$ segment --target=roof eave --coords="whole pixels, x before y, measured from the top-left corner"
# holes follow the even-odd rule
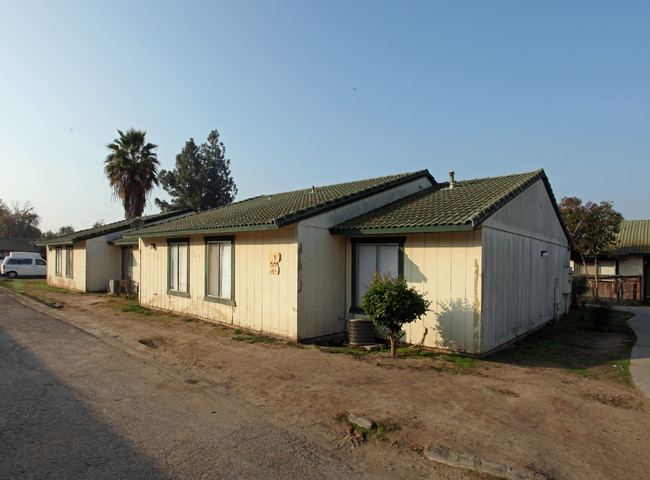
[[[462,231],[470,231],[475,229],[474,225],[466,223],[467,224],[451,225],[414,226],[375,228],[353,228],[341,229],[331,228],[329,232],[333,235],[374,235],[397,234],[428,233]]]
[[[252,225],[216,228],[190,229],[175,231],[164,231],[124,236],[125,240],[136,238],[177,237],[191,235],[211,235],[225,233],[233,233],[251,231],[276,230],[282,227],[275,224],[265,224],[261,225]]]

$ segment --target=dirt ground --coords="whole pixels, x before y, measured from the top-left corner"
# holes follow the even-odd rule
[[[281,343],[248,343],[240,332],[205,322],[166,316],[146,316],[117,310],[114,305],[125,300],[113,296],[47,293],[60,308],[50,310],[95,335],[138,348],[188,375],[187,382],[208,381],[232,389],[239,397],[256,405],[283,421],[296,424],[331,439],[344,449],[363,449],[377,439],[371,437],[366,443],[358,441],[344,422],[346,411],[360,414],[397,429],[386,434],[387,440],[379,448],[403,450],[405,455],[417,455],[429,445],[434,444],[521,468],[528,468],[555,479],[650,479],[650,402],[638,388],[624,386],[605,374],[595,377],[564,369],[539,366],[527,367],[482,360],[471,368],[456,368],[449,360],[393,358],[373,355],[360,357],[330,353],[318,347]],[[600,365],[589,370],[605,373],[615,371],[615,365]]]

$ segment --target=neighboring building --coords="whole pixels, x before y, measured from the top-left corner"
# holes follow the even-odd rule
[[[302,341],[316,340],[346,335],[348,319],[361,314],[358,300],[373,272],[393,271],[402,275],[432,302],[431,313],[406,329],[406,342],[416,343],[425,335],[423,345],[483,355],[563,314],[568,308],[569,239],[544,171],[466,181],[437,183],[427,170],[417,172],[262,196],[123,234],[123,242],[139,240],[140,273],[140,304]]]
[[[5,237],[0,239],[0,259],[9,256],[10,252],[14,251],[37,252],[43,250],[35,245],[39,240],[39,238],[27,237]]]
[[[623,220],[619,231],[615,253],[610,257],[598,258],[599,296],[604,299],[623,301],[628,300],[635,300],[639,301],[650,299],[650,220]],[[582,262],[578,259],[574,264],[574,270],[577,275],[586,273]],[[593,260],[587,262],[588,274],[593,278],[595,268]]]
[[[145,226],[152,225],[193,213],[189,211],[163,213],[130,220],[124,220],[39,242],[38,244],[47,248],[47,278],[48,284],[72,290],[87,292],[108,291],[109,281],[127,279],[139,282],[139,264],[137,244],[133,245],[127,242],[123,245],[114,245],[115,241],[120,239],[122,234]]]

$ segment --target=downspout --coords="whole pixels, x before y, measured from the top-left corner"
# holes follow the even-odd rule
[[[138,262],[139,260],[139,266],[138,264],[139,272],[138,296],[138,303],[141,304],[142,284],[142,247],[144,246],[144,242],[139,237],[138,242],[139,252],[138,250],[139,257]]]
[[[348,294],[349,290],[349,286],[347,283],[347,253],[348,243],[349,237],[346,236],[344,243],[344,262],[343,277],[344,292],[343,301],[344,303],[342,311],[343,311],[343,318],[345,321],[345,332],[349,331],[348,324],[348,312],[346,311]]]

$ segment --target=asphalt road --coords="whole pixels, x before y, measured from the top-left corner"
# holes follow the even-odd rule
[[[168,367],[104,339],[96,337],[48,315],[26,307],[0,290],[0,478],[97,479],[139,478],[144,479],[189,478],[252,479],[350,478],[385,478],[385,472],[371,471],[346,461],[334,451],[328,451],[273,418],[265,418],[263,412],[233,395],[226,387],[190,381]]]

